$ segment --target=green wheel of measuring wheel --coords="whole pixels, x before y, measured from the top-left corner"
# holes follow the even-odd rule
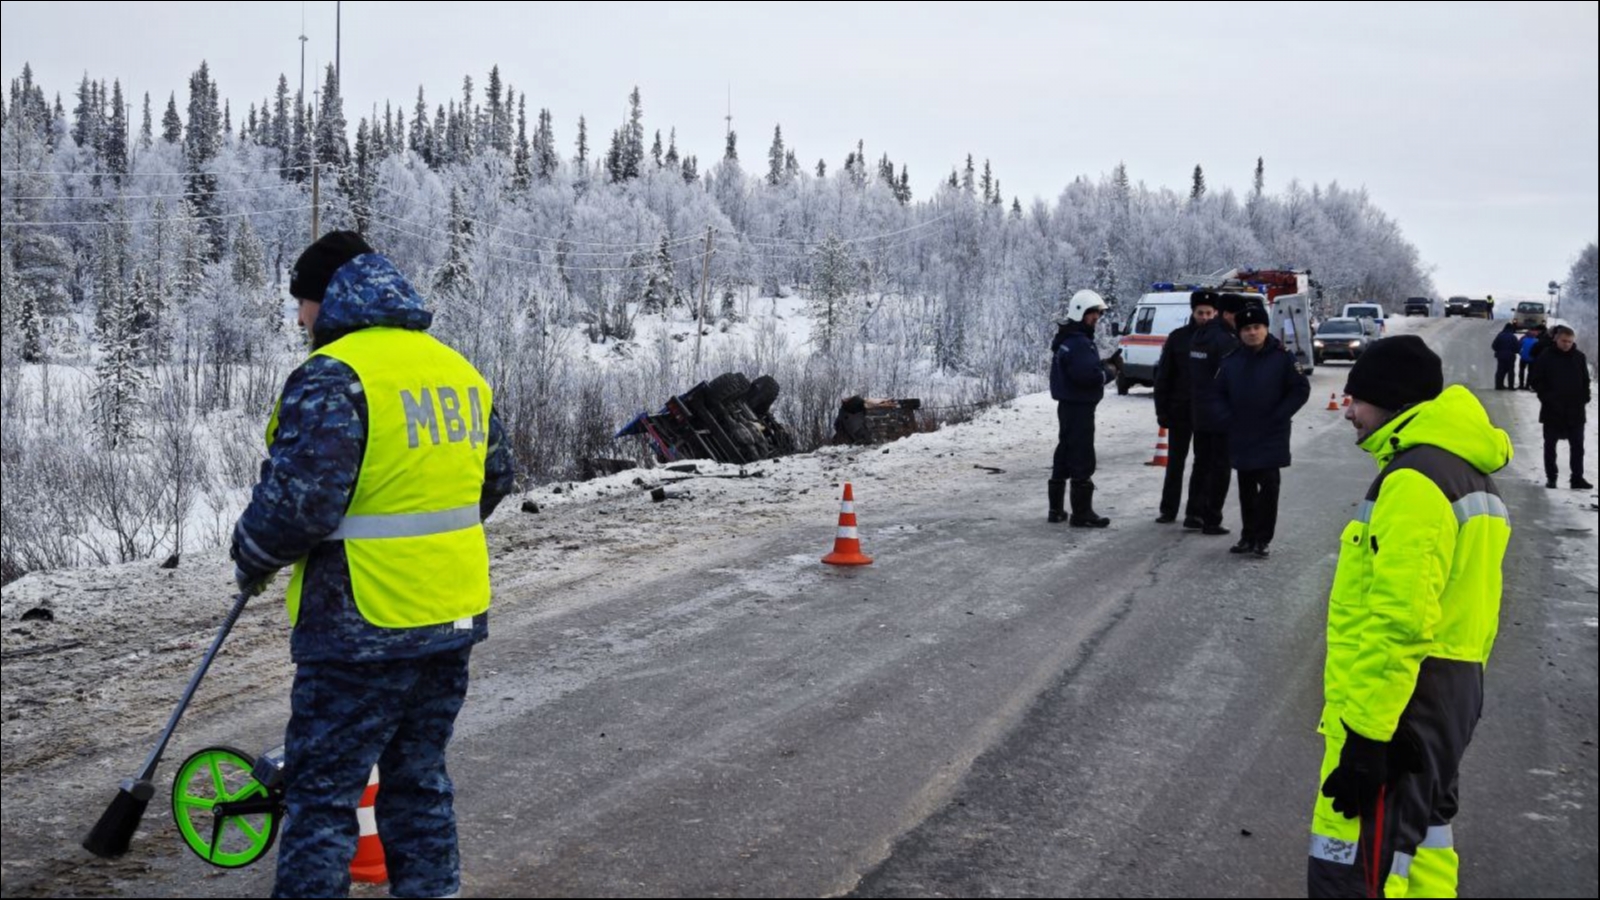
[[[274,842],[281,818],[281,809],[268,790],[251,776],[254,758],[235,748],[220,746],[204,748],[186,759],[175,776],[172,791],[173,816],[186,845],[203,860],[217,867],[235,868],[249,865],[265,854]]]

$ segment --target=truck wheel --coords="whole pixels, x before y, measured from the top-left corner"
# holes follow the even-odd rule
[[[1116,388],[1118,395],[1127,395],[1131,387],[1131,381],[1124,375],[1118,374],[1116,378]]]
[[[780,390],[777,382],[771,375],[764,375],[755,379],[751,384],[749,391],[745,396],[746,403],[757,417],[764,416],[769,410],[779,395]]]
[[[750,390],[751,384],[743,373],[731,372],[719,376],[710,382],[709,389],[711,396],[716,402],[721,403],[741,397]]]

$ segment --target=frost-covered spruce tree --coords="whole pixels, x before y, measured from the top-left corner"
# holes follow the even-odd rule
[[[1107,305],[1108,309],[1113,309],[1117,306],[1119,282],[1115,257],[1110,245],[1106,243],[1096,259],[1093,282],[1093,290],[1100,295]]]
[[[138,413],[146,380],[146,374],[139,364],[139,350],[125,297],[118,291],[113,298],[106,312],[106,323],[97,335],[101,356],[96,366],[92,399],[95,411],[97,432],[109,449],[124,448],[136,435]]]
[[[855,287],[855,261],[848,245],[835,232],[830,232],[814,254],[813,273],[810,296],[807,303],[807,311],[813,322],[813,342],[822,353],[828,353],[837,339],[847,328],[852,318],[851,298]]]

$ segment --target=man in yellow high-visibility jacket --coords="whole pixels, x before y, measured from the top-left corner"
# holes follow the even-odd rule
[[[1450,828],[1459,801],[1458,768],[1482,709],[1484,669],[1496,635],[1502,588],[1502,566],[1511,528],[1507,511],[1491,476],[1513,458],[1510,438],[1491,423],[1482,404],[1462,386],[1444,387],[1441,361],[1418,336],[1404,335],[1376,341],[1353,366],[1345,391],[1353,400],[1346,414],[1356,430],[1360,447],[1374,457],[1380,470],[1355,518],[1345,528],[1329,604],[1324,704],[1319,731],[1326,737],[1320,793],[1315,804],[1307,886],[1311,897],[1455,896],[1458,865]]]
[[[468,361],[425,333],[432,319],[421,298],[396,268],[354,232],[332,232],[314,243],[297,259],[289,285],[315,350],[288,378],[267,434],[269,459],[234,532],[232,554],[241,591],[259,594],[278,569],[293,566],[287,597],[296,672],[285,744],[286,812],[274,897],[345,896],[359,831],[356,810],[375,762],[382,774],[375,812],[394,896],[449,896],[460,889],[452,784],[445,768],[445,750],[466,694],[470,648],[486,637],[490,593],[487,547],[481,523],[513,488],[514,467],[487,383]]]

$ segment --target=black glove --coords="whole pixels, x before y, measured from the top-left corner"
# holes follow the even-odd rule
[[[1357,817],[1364,810],[1372,810],[1381,788],[1388,782],[1389,774],[1390,743],[1366,738],[1345,725],[1346,738],[1341,751],[1339,764],[1329,775],[1321,787],[1321,793],[1332,800],[1333,809],[1349,819]]]
[[[236,584],[240,592],[250,597],[258,596],[266,590],[276,573],[272,572],[256,575],[248,572],[236,563],[235,574]]]

